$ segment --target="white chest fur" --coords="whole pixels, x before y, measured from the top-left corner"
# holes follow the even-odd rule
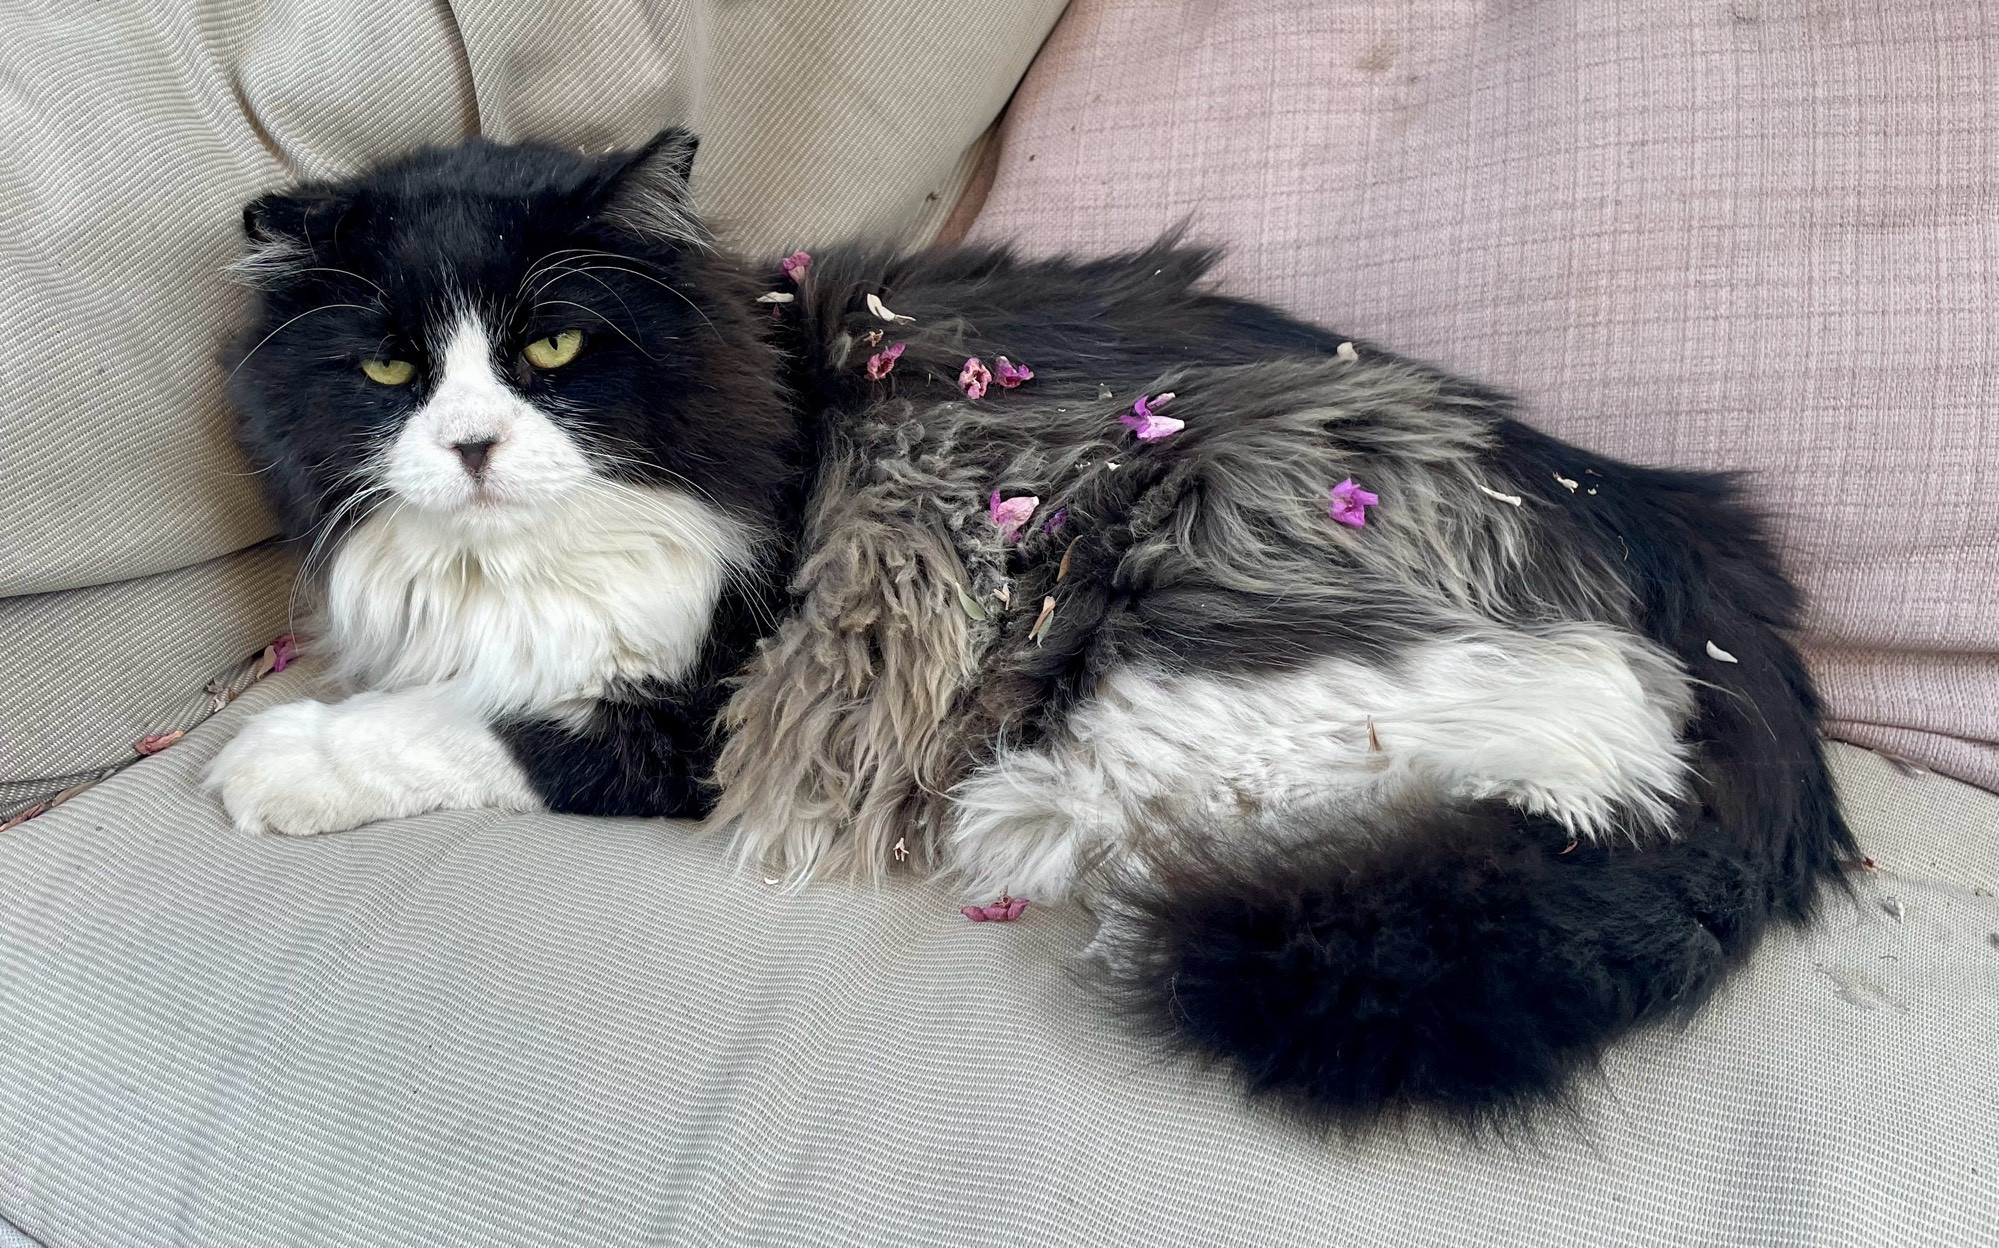
[[[535,507],[530,518],[498,521],[439,515],[413,506],[389,506],[352,532],[332,561],[322,635],[338,676],[365,688],[398,689],[451,680],[471,705],[489,712],[552,710],[597,696],[613,681],[681,675],[696,659],[725,577],[749,558],[748,533],[716,509],[679,491],[602,482]]]

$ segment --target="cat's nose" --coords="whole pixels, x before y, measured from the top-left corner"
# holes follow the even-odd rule
[[[496,444],[496,439],[462,441],[454,444],[452,449],[459,455],[468,474],[476,478],[480,476],[489,458],[491,450]]]

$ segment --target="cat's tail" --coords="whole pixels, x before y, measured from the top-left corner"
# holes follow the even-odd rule
[[[1188,1048],[1234,1063],[1253,1091],[1286,1095],[1345,1119],[1411,1106],[1486,1117],[1555,1095],[1613,1039],[1633,1026],[1699,1005],[1771,916],[1775,891],[1766,866],[1699,835],[1647,847],[1576,842],[1556,824],[1494,801],[1401,816],[1392,828],[1331,828],[1283,852],[1237,862],[1219,853],[1177,856],[1113,895],[1102,942],[1117,991]]]
[[[1697,712],[1685,732],[1696,751],[1690,804],[1675,835],[1606,833],[1578,840],[1557,823],[1497,800],[1452,802],[1349,819],[1305,816],[1248,852],[1239,838],[1158,839],[1170,848],[1110,893],[1101,945],[1115,990],[1181,1044],[1236,1066],[1253,1090],[1287,1096],[1348,1121],[1417,1106],[1485,1121],[1557,1096],[1620,1035],[1642,1024],[1692,1012],[1774,918],[1807,918],[1821,886],[1855,850],[1841,818],[1816,734],[1817,701],[1795,653],[1768,621],[1737,612],[1720,593],[1688,606],[1661,638],[1696,673]],[[1696,662],[1716,635],[1730,639],[1735,663]],[[1706,573],[1724,584],[1733,569],[1712,565]]]

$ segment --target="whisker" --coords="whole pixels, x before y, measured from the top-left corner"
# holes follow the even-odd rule
[[[297,321],[319,312],[343,308],[347,308],[366,312],[370,310],[366,305],[347,303],[338,303],[319,306],[293,316],[268,333],[233,367],[225,378],[225,386],[255,354],[273,338]]]

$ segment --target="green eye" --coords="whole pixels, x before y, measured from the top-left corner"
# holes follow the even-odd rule
[[[523,354],[529,363],[537,368],[546,370],[560,367],[572,361],[579,352],[583,336],[579,329],[567,329],[556,334],[530,342],[523,350]]]
[[[415,372],[415,366],[407,360],[392,359],[388,360],[367,360],[362,363],[362,371],[371,380],[384,386],[402,386],[411,381]]]

